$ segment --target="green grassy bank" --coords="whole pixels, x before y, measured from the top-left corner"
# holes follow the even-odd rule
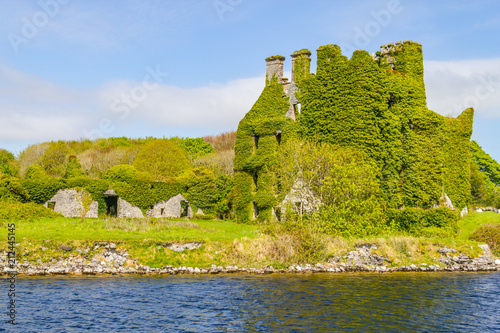
[[[427,263],[437,265],[440,254],[436,251],[443,247],[451,247],[471,257],[476,257],[482,252],[477,245],[485,242],[469,239],[474,233],[484,225],[495,225],[500,227],[500,214],[486,213],[473,213],[459,222],[459,234],[455,237],[444,238],[434,237],[416,237],[404,234],[381,235],[362,238],[347,238],[330,236],[305,228],[299,232],[277,227],[240,224],[229,221],[150,219],[87,219],[83,222],[76,218],[41,218],[15,221],[16,253],[18,261],[42,262],[46,263],[70,256],[79,256],[88,259],[102,250],[94,246],[101,241],[114,242],[120,250],[127,250],[131,257],[146,265],[153,267],[162,267],[166,265],[201,267],[208,267],[213,264],[225,266],[230,265],[242,267],[263,267],[271,265],[276,268],[284,268],[294,264],[325,262],[337,256],[343,256],[362,244],[374,244],[378,247],[373,252],[390,259],[393,266]],[[164,246],[173,243],[181,244],[188,242],[200,242],[204,244],[198,249],[176,252]],[[7,250],[8,224],[13,221],[3,220],[0,224],[0,250]],[[63,251],[58,248],[62,245],[70,246],[72,251]]]

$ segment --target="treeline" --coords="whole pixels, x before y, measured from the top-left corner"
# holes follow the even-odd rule
[[[121,197],[146,211],[153,203],[182,192],[193,205],[213,217],[232,218],[234,201],[233,188],[233,170],[235,131],[202,138],[132,139],[123,137],[93,140],[47,142],[30,146],[17,157],[4,149],[0,149],[0,200],[4,201],[43,204],[61,188],[84,187],[99,203],[100,213],[106,213],[103,192],[112,187]],[[380,187],[375,176],[376,171],[364,154],[352,149],[343,149],[325,144],[299,143],[292,140],[287,145],[287,149],[282,149],[275,165],[282,195],[277,200],[284,201],[287,193],[294,192],[296,196],[313,204],[313,198],[305,198],[311,194],[293,188],[296,173],[301,172],[308,189],[319,194],[326,208],[310,214],[309,207],[290,210],[283,209],[281,218],[295,214],[294,220],[305,221],[321,216],[324,229],[336,230],[348,234],[361,230],[370,234],[371,222],[384,220],[387,215],[389,220],[400,224],[399,229],[416,228],[408,221],[415,220],[422,221],[421,212],[415,210],[400,217],[397,210],[386,211],[383,201],[379,201]],[[490,157],[475,141],[471,141],[470,147],[471,157],[470,179],[471,183],[470,206],[492,206],[500,208],[500,164]],[[261,204],[267,200],[275,200],[264,195],[256,198]]]
[[[6,150],[0,149],[0,200],[7,201],[44,203],[54,195],[58,189],[79,187],[86,189],[99,204],[99,213],[106,213],[103,192],[112,187],[123,198],[145,211],[157,202],[181,193],[191,202],[194,212],[199,208],[210,217],[229,218],[231,204],[229,194],[232,188],[232,162],[234,154],[235,132],[229,132],[204,138],[183,138],[175,137],[167,139],[146,138],[142,139],[116,138],[91,140],[49,142],[30,146],[16,157]]]

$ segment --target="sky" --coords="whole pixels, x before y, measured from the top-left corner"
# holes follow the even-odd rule
[[[125,0],[46,0],[30,1],[0,0],[0,147],[17,154],[30,145],[46,141],[90,139],[101,137],[196,137],[236,130],[239,122],[257,99],[265,84],[265,57],[277,54],[285,55],[285,73],[290,71],[290,53],[307,47],[313,53],[311,71],[315,71],[315,51],[320,45],[337,44],[349,58],[354,50],[378,51],[381,45],[402,40],[412,40],[423,44],[424,70],[428,107],[441,115],[456,116],[469,106],[475,109],[473,138],[494,158],[500,162],[500,42],[500,0],[471,1],[379,0],[362,1],[228,0],[139,1]]]

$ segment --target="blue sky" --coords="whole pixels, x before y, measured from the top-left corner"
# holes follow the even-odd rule
[[[17,153],[31,144],[53,140],[119,136],[138,137],[201,136],[236,129],[239,121],[251,107],[264,86],[265,57],[276,54],[286,55],[285,72],[290,70],[290,54],[305,47],[314,52],[321,45],[338,44],[349,57],[356,48],[376,52],[382,44],[408,39],[423,43],[425,77],[429,108],[443,115],[456,115],[470,105],[476,108],[473,138],[495,159],[500,160],[500,147],[497,133],[500,123],[500,1],[406,1],[402,0],[364,1],[261,1],[257,0],[113,1],[48,0],[32,1],[0,0],[0,147]]]

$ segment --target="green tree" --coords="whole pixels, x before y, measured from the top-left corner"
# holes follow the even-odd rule
[[[59,141],[57,142],[51,142],[49,146],[45,151],[42,160],[42,165],[47,173],[52,176],[61,177],[63,176],[66,170],[66,157],[69,152],[67,145],[64,141]]]
[[[69,178],[75,178],[84,176],[87,175],[83,172],[82,167],[76,156],[73,155],[69,157],[64,178],[68,179]]]
[[[500,207],[500,164],[486,153],[475,141],[470,141],[471,160],[470,167],[471,199],[474,204],[482,206],[491,206]]]
[[[15,158],[13,154],[8,151],[4,149],[0,149],[0,174],[4,174],[10,176],[17,176],[19,172],[18,162]]]
[[[123,182],[130,183],[134,181],[136,177],[137,171],[135,167],[131,165],[125,165],[121,164],[123,165],[118,165],[114,166],[107,170],[102,178],[110,181],[114,183],[117,182]]]
[[[280,193],[279,200],[283,200],[281,208],[285,211],[285,219],[293,219],[296,215],[300,221],[306,214],[308,223],[312,223],[325,232],[332,234],[353,235],[362,235],[373,234],[381,231],[385,225],[385,218],[383,213],[385,205],[377,177],[379,170],[375,163],[362,151],[352,148],[345,148],[325,143],[303,142],[296,140],[289,140],[280,150],[276,172]],[[294,209],[298,214],[290,214]]]
[[[477,142],[472,140],[470,144],[471,157],[472,161],[476,163],[478,170],[486,174],[492,183],[499,187],[500,183],[500,164],[484,151],[480,145]]]
[[[137,155],[132,165],[139,171],[146,172],[152,176],[154,180],[164,180],[168,178],[177,176],[191,168],[188,158],[186,157],[186,153],[173,142],[167,139],[160,139],[147,143],[144,147]]]

